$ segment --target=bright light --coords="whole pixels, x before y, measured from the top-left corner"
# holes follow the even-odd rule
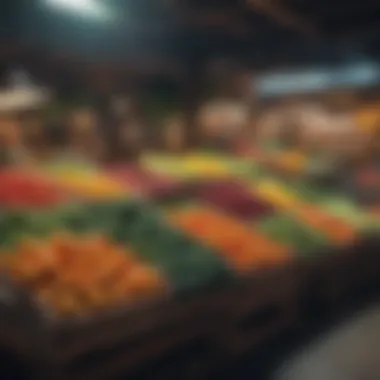
[[[51,7],[71,12],[81,16],[102,20],[107,20],[111,17],[109,10],[105,7],[94,0],[45,0],[45,3]]]
[[[265,75],[257,79],[255,85],[260,93],[266,95],[296,93],[300,93],[304,92],[351,86],[367,86],[373,84],[378,84],[380,81],[380,67],[370,62],[362,62],[354,65],[327,70],[313,70],[301,72],[291,72],[279,74]]]

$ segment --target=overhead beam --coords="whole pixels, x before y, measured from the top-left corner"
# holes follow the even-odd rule
[[[229,13],[223,10],[189,10],[184,13],[184,17],[188,23],[192,26],[196,26],[204,28],[218,28],[226,31],[234,35],[245,36],[249,34],[252,28],[248,23],[240,19],[237,15]]]
[[[164,5],[175,11],[180,16],[181,22],[191,27],[206,28],[214,28],[224,30],[233,35],[240,37],[246,37],[252,32],[252,26],[244,20],[241,19],[238,14],[225,9],[211,8],[203,8],[198,9],[194,7],[189,6],[189,4],[180,0],[161,0]]]
[[[310,36],[319,36],[319,31],[317,27],[309,20],[305,20],[301,17],[295,14],[277,0],[246,0],[247,6],[260,13],[268,16],[283,26],[297,30]]]
[[[165,4],[175,9],[180,14],[182,19],[190,25],[201,27],[215,27],[223,29],[232,34],[239,36],[247,37],[251,32],[255,30],[254,26],[244,20],[226,9],[195,9],[189,6],[186,2],[179,0],[160,0]],[[279,24],[288,28],[300,31],[300,32],[309,36],[319,37],[321,34],[318,28],[311,20],[307,20],[295,14],[280,2],[282,0],[242,0],[245,7],[267,16],[271,18]],[[239,7],[240,0],[236,3]]]
[[[360,13],[364,10],[371,10],[374,12],[380,11],[380,3],[376,0],[368,0],[357,2],[348,1],[344,4],[344,8],[342,8],[342,5],[328,0],[321,1],[315,2],[310,6],[311,12],[315,13],[319,16],[325,16],[341,14],[351,14]]]

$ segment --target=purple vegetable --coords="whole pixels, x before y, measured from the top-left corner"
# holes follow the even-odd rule
[[[225,182],[221,183],[206,184],[199,190],[198,195],[201,200],[209,203],[241,218],[248,219],[258,218],[262,216],[267,215],[273,212],[273,210],[271,206],[260,200],[256,199],[241,185],[237,183]]]

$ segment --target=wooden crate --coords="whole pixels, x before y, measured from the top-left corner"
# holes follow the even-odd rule
[[[155,368],[157,378],[173,378],[172,374],[182,372],[197,375],[208,371],[220,357],[218,347],[214,345],[212,320],[217,313],[221,297],[219,293],[209,292],[181,300],[168,300],[138,308],[119,307],[101,314],[81,318],[59,319],[49,316],[44,309],[38,307],[32,298],[9,281],[5,284],[12,297],[12,303],[8,304],[4,301],[1,305],[0,348],[13,357],[25,367],[25,372],[38,379],[111,379],[120,375],[140,372],[146,368]]]
[[[33,314],[32,300],[28,298],[28,308],[23,311],[24,316],[36,315],[41,329],[36,330],[34,323],[21,331],[19,322],[13,318],[14,326],[9,341],[13,342],[16,337],[15,332],[22,331],[22,337],[28,343],[23,352],[24,362],[32,363],[29,368],[42,379],[110,379],[124,374],[144,376],[148,368],[150,374],[154,370],[156,379],[175,379],[180,375],[185,378],[198,378],[212,370],[218,363],[225,362],[231,355],[235,356],[263,342],[293,322],[296,314],[296,274],[290,269],[279,268],[253,274],[237,284],[218,291],[207,292],[182,300],[169,300],[137,309],[117,308],[100,315],[67,320],[62,320],[44,317],[40,309]],[[32,339],[29,331],[35,331]]]
[[[207,365],[209,361],[214,359],[214,351],[206,333],[201,333],[198,329],[191,328],[185,329],[183,326],[182,330],[172,334],[165,332],[153,334],[149,334],[149,337],[143,337],[141,342],[137,343],[128,339],[122,340],[114,345],[96,350],[90,350],[87,354],[77,358],[68,365],[62,368],[63,379],[111,379],[123,375],[143,374],[148,366],[151,371],[156,372],[156,376],[169,377],[177,371],[185,371],[192,366],[198,366]]]
[[[305,312],[307,316],[321,312],[323,313],[332,311],[337,307],[344,297],[350,290],[352,286],[352,276],[349,275],[352,271],[352,262],[351,255],[347,252],[332,252],[328,254],[323,253],[323,258],[315,260],[310,260],[303,263],[302,277],[303,301],[306,307]]]
[[[324,259],[297,262],[256,272],[235,283],[217,291],[209,291],[179,300],[165,300],[137,308],[118,307],[96,316],[65,320],[59,320],[45,317],[43,311],[35,306],[30,298],[8,281],[5,286],[18,302],[6,306],[0,295],[1,317],[0,344],[19,356],[28,368],[42,379],[105,379],[110,379],[125,374],[131,376],[138,374],[139,378],[150,377],[153,371],[155,379],[198,378],[220,363],[241,355],[265,342],[301,320],[301,309],[304,299],[317,294],[332,311],[341,302],[345,293],[349,293],[370,276],[368,270],[372,271],[375,278],[380,272],[377,244],[373,242],[358,242],[346,250],[329,255],[323,255]],[[361,267],[357,264],[369,257],[372,262]]]
[[[369,236],[356,243],[355,248],[356,255],[354,257],[354,266],[355,270],[353,275],[358,287],[365,287],[373,284],[377,282],[380,277],[380,239],[375,236]]]
[[[293,264],[277,268],[268,269],[257,273],[226,293],[223,311],[224,314],[216,338],[230,355],[239,356],[263,343],[293,324],[299,317],[299,275],[297,266]]]
[[[221,297],[219,293],[206,293],[201,296],[178,301],[169,300],[145,309],[135,310],[119,309],[102,317],[84,319],[70,322],[60,322],[53,327],[55,356],[54,361],[56,366],[63,375],[63,379],[110,379],[124,373],[144,372],[145,367],[156,368],[157,376],[162,373],[162,377],[170,378],[170,372],[177,373],[180,367],[186,372],[205,371],[219,357],[218,348],[214,343],[212,334],[213,328],[212,321],[219,307],[219,301]]]
[[[348,247],[337,248],[329,253],[321,253],[321,258],[306,261],[301,264],[302,268],[301,272],[303,295],[305,304],[317,304],[327,312],[334,312],[343,306],[353,298],[358,290],[370,284],[380,272],[380,261],[376,253],[376,245],[365,241],[359,241],[354,242]],[[309,312],[313,313],[316,310],[312,308]]]
[[[2,363],[2,370],[6,372],[14,372],[7,375],[13,378],[28,378],[51,379],[55,373],[55,368],[53,368],[52,351],[49,328],[43,315],[43,311],[24,289],[16,285],[5,275],[1,273],[0,280],[0,353]]]

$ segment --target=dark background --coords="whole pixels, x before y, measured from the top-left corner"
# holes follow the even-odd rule
[[[231,58],[244,64],[260,69],[274,68],[292,65],[322,64],[331,65],[367,57],[379,59],[380,53],[377,48],[380,37],[379,28],[380,5],[378,1],[370,0],[347,1],[339,0],[300,0],[266,1],[267,4],[279,4],[264,10],[259,5],[263,1],[217,0],[138,0],[109,0],[104,4],[119,15],[121,21],[104,24],[49,9],[41,0],[1,1],[1,34],[5,37],[14,39],[25,44],[38,46],[59,54],[76,55],[95,61],[146,61],[150,59],[177,62],[191,62],[205,58]]]
[[[44,4],[43,0],[6,0],[0,3],[0,72],[5,74],[8,68],[21,63],[36,77],[47,83],[52,83],[70,98],[83,96],[77,90],[91,82],[91,90],[100,87],[99,80],[110,76],[117,77],[115,91],[140,92],[159,92],[161,103],[173,103],[189,99],[192,91],[215,91],[215,83],[222,83],[225,88],[232,75],[236,85],[236,74],[246,79],[272,70],[315,68],[329,69],[368,60],[375,62],[380,62],[380,21],[380,2],[375,0],[265,0],[110,0],[102,2],[119,17],[117,21],[104,23],[51,9]]]

